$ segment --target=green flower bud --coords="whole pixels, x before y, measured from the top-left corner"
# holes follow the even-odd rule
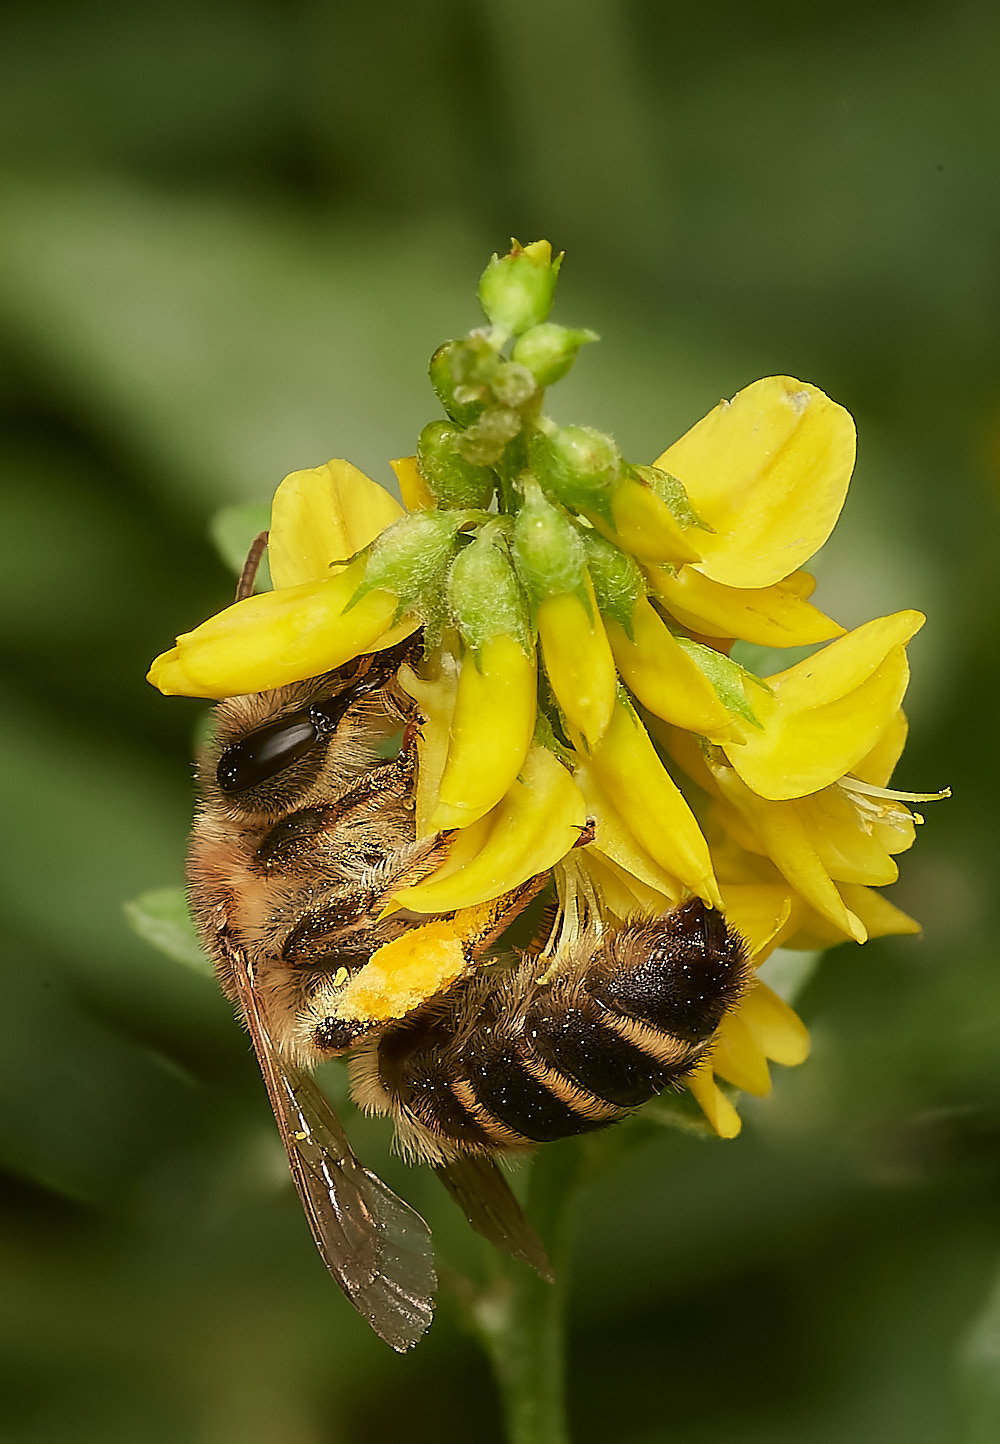
[[[550,504],[535,481],[529,477],[525,482],[525,502],[515,518],[512,547],[515,566],[534,610],[549,596],[567,593],[580,595],[589,613],[590,605],[585,582],[586,560],[583,542],[577,529],[560,509]]]
[[[431,382],[448,415],[460,425],[467,426],[476,420],[491,399],[490,384],[499,362],[497,351],[482,332],[474,332],[465,338],[447,341],[432,356],[429,368]]]
[[[553,260],[549,241],[538,241],[523,247],[516,241],[512,241],[512,250],[502,258],[494,255],[480,279],[478,293],[484,312],[492,324],[513,334],[518,335],[543,322],[551,309],[562,253]]]
[[[571,367],[581,345],[600,339],[597,333],[588,329],[569,329],[553,323],[543,323],[532,328],[519,337],[512,351],[512,360],[527,368],[539,387],[548,387],[562,378]]]
[[[433,421],[423,428],[418,439],[416,466],[438,504],[446,508],[487,508],[493,496],[495,478],[491,468],[474,464],[465,459],[459,448],[464,432],[450,421]]]
[[[475,537],[455,558],[448,580],[448,601],[452,616],[466,644],[476,652],[489,640],[501,633],[513,637],[527,655],[533,654],[526,599],[512,565],[505,537],[498,522],[491,522],[480,528]]]
[[[570,426],[547,432],[537,431],[532,438],[530,453],[531,464],[542,486],[566,506],[576,510],[593,510],[603,515],[608,509],[611,491],[618,478],[621,464],[619,454],[612,438],[591,428]]]
[[[583,542],[588,570],[592,580],[599,609],[601,613],[617,622],[631,641],[633,636],[633,619],[637,603],[647,593],[641,569],[632,557],[592,528],[580,528],[580,534]]]

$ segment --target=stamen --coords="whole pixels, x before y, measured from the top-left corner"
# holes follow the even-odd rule
[[[549,966],[539,978],[539,983],[547,982],[585,932],[599,939],[605,931],[599,894],[590,875],[577,854],[570,853],[552,868],[559,906],[548,940],[539,955],[549,960]]]
[[[851,775],[847,775],[839,780],[839,785],[846,790],[860,793],[866,796],[883,800],[897,801],[905,803],[922,803],[946,799],[952,795],[950,787],[935,792],[921,793],[889,789],[867,783]]]

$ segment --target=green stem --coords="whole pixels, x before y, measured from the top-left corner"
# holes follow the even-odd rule
[[[576,1139],[547,1147],[533,1160],[527,1210],[546,1246],[556,1276],[554,1284],[544,1280],[525,1265],[503,1256],[499,1265],[502,1278],[499,1288],[481,1303],[476,1312],[480,1334],[488,1351],[501,1396],[508,1444],[569,1444],[566,1398],[566,1306],[570,1208],[581,1163]]]

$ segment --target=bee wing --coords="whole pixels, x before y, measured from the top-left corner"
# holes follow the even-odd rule
[[[463,1155],[435,1169],[446,1189],[465,1214],[470,1226],[493,1244],[534,1268],[545,1281],[554,1282],[554,1274],[543,1244],[511,1190],[502,1172],[492,1158],[475,1155]]]
[[[318,1250],[333,1278],[374,1331],[400,1353],[417,1342],[431,1322],[436,1284],[430,1233],[425,1221],[357,1160],[338,1118],[323,1093],[304,1073],[285,1062],[275,1050],[263,1020],[245,956],[229,953],[237,989],[294,1181]]]

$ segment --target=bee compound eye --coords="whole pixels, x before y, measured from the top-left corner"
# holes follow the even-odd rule
[[[271,724],[249,734],[223,752],[217,767],[217,780],[220,790],[226,794],[235,794],[256,786],[271,778],[308,753],[318,739],[319,730],[309,713],[300,713]]]

